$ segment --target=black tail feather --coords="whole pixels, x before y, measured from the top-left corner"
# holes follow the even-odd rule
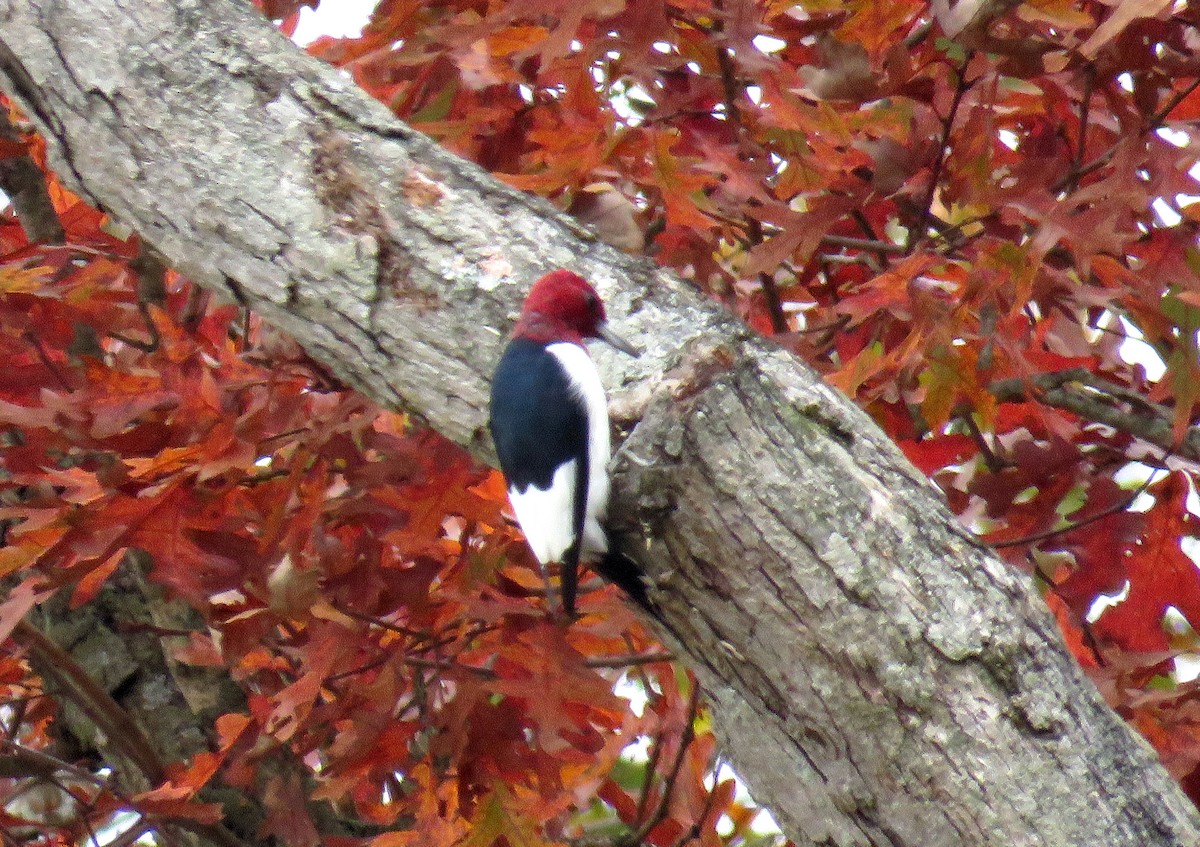
[[[569,618],[576,615],[576,601],[580,547],[578,541],[569,547],[563,556],[560,569],[561,595],[564,614]]]
[[[650,600],[646,583],[641,569],[637,563],[629,557],[617,551],[610,550],[592,567],[605,579],[621,588],[628,597],[654,617],[659,615]]]

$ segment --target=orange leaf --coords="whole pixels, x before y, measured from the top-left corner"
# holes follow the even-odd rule
[[[127,552],[127,548],[121,548],[113,553],[106,561],[88,571],[76,584],[71,596],[70,609],[77,609],[94,599],[107,580],[115,571],[118,565]]]
[[[6,599],[0,605],[0,642],[5,641],[28,612],[39,602],[46,597],[49,593],[39,591],[34,587],[42,583],[41,577],[29,577],[21,582],[17,587],[10,591]]]
[[[491,54],[496,57],[503,57],[538,44],[545,40],[548,35],[548,30],[542,26],[511,26],[490,35],[487,40]]]
[[[152,790],[135,796],[131,803],[143,814],[174,820],[189,820],[207,824],[219,823],[224,818],[224,809],[219,803],[199,803],[189,799],[195,791],[169,782]]]

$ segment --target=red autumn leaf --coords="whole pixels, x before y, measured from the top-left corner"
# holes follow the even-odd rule
[[[1155,490],[1156,502],[1146,517],[1146,529],[1142,539],[1125,563],[1129,578],[1129,591],[1126,599],[1104,612],[1094,626],[1097,634],[1127,650],[1146,652],[1165,650],[1169,647],[1162,621],[1168,608],[1175,607],[1194,625],[1200,621],[1200,572],[1195,563],[1180,547],[1180,540],[1195,537],[1196,517],[1188,512],[1186,504],[1189,486],[1183,474],[1173,473]]]
[[[900,440],[899,445],[908,459],[924,473],[930,475],[950,465],[959,463],[978,452],[978,445],[971,437],[963,435],[953,435],[936,438],[931,438],[918,442]]]

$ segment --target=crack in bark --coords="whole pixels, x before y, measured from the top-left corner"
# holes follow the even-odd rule
[[[223,278],[226,290],[229,292],[235,302],[241,307],[247,309],[251,308],[250,301],[243,287],[239,281],[227,274],[223,274]]]
[[[0,39],[0,69],[12,86],[12,92],[24,111],[37,118],[39,124],[50,132],[63,149],[62,161],[69,168],[74,179],[73,185],[86,197],[84,177],[74,168],[74,158],[64,125],[57,116],[44,107],[42,98],[38,96],[38,87],[18,57]]]

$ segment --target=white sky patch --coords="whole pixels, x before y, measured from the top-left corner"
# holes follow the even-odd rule
[[[1091,605],[1086,616],[1086,621],[1090,624],[1095,623],[1106,609],[1116,605],[1122,601],[1128,596],[1130,588],[1130,584],[1127,580],[1118,594],[1112,595],[1099,595]]]
[[[1127,511],[1138,513],[1147,513],[1157,502],[1153,495],[1146,492],[1140,492],[1127,507]]]
[[[1166,365],[1152,346],[1144,340],[1144,336],[1138,328],[1122,317],[1120,321],[1127,337],[1120,347],[1118,352],[1125,361],[1142,365],[1146,369],[1147,378],[1152,381],[1157,381],[1161,379],[1166,369]]]
[[[752,40],[753,45],[760,51],[766,54],[778,52],[787,46],[785,41],[770,35],[761,34],[754,37]]]
[[[719,783],[732,779],[735,783],[735,800],[740,803],[755,803],[744,783],[728,763],[721,760],[713,773],[705,777],[703,784],[710,791]],[[780,827],[768,809],[762,807],[751,823],[750,830],[757,835],[783,835]],[[718,823],[718,832],[724,836],[731,834],[733,830],[732,822],[724,815]]]
[[[1180,684],[1193,681],[1200,676],[1200,655],[1192,653],[1186,653],[1174,658],[1174,673],[1176,683]],[[1167,608],[1164,618],[1164,622],[1167,629],[1174,636],[1183,638],[1194,637],[1194,630],[1187,618],[1174,606]],[[1185,539],[1185,541],[1195,541],[1195,539]]]
[[[1166,227],[1171,227],[1175,226],[1181,222],[1182,216],[1161,197],[1154,199],[1151,205],[1160,222]]]
[[[1183,131],[1177,130],[1167,127],[1161,127],[1155,131],[1159,136],[1169,143],[1177,147],[1183,148],[1188,146],[1190,142],[1190,137],[1188,133]]]
[[[614,687],[614,693],[628,700],[632,712],[639,717],[643,714],[648,701],[647,695],[641,684],[634,681],[626,672]],[[740,802],[754,802],[744,783],[728,764],[722,760],[714,773],[707,776],[703,783],[710,791],[717,783],[732,779],[736,782],[735,797]],[[754,818],[750,827],[751,831],[758,835],[781,834],[781,830],[773,816],[767,809],[762,808]],[[622,756],[635,762],[646,762],[649,757],[651,738],[642,735],[623,749]]]
[[[1015,132],[1005,129],[998,130],[998,138],[1005,146],[1014,151],[1018,149],[1019,139]]]
[[[648,701],[648,696],[641,685],[631,680],[630,675],[624,674],[614,687],[614,693],[628,700],[630,705],[630,709],[633,714],[639,717],[643,714]]]
[[[298,45],[304,47],[323,35],[327,35],[340,38],[354,38],[360,36],[379,0],[326,0],[315,10],[305,7],[300,10],[300,18],[292,40]]]
[[[1119,485],[1126,488],[1135,488],[1144,484],[1154,474],[1159,470],[1140,462],[1132,462],[1119,469],[1113,476],[1114,481]]]
[[[627,126],[639,126],[642,122],[641,115],[634,105],[635,101],[645,106],[653,102],[651,96],[642,88],[634,83],[623,87],[619,83],[611,87],[609,94],[609,102],[615,112]]]
[[[1175,669],[1176,681],[1180,684],[1193,681],[1200,676],[1200,656],[1190,655],[1183,655],[1175,658]]]

